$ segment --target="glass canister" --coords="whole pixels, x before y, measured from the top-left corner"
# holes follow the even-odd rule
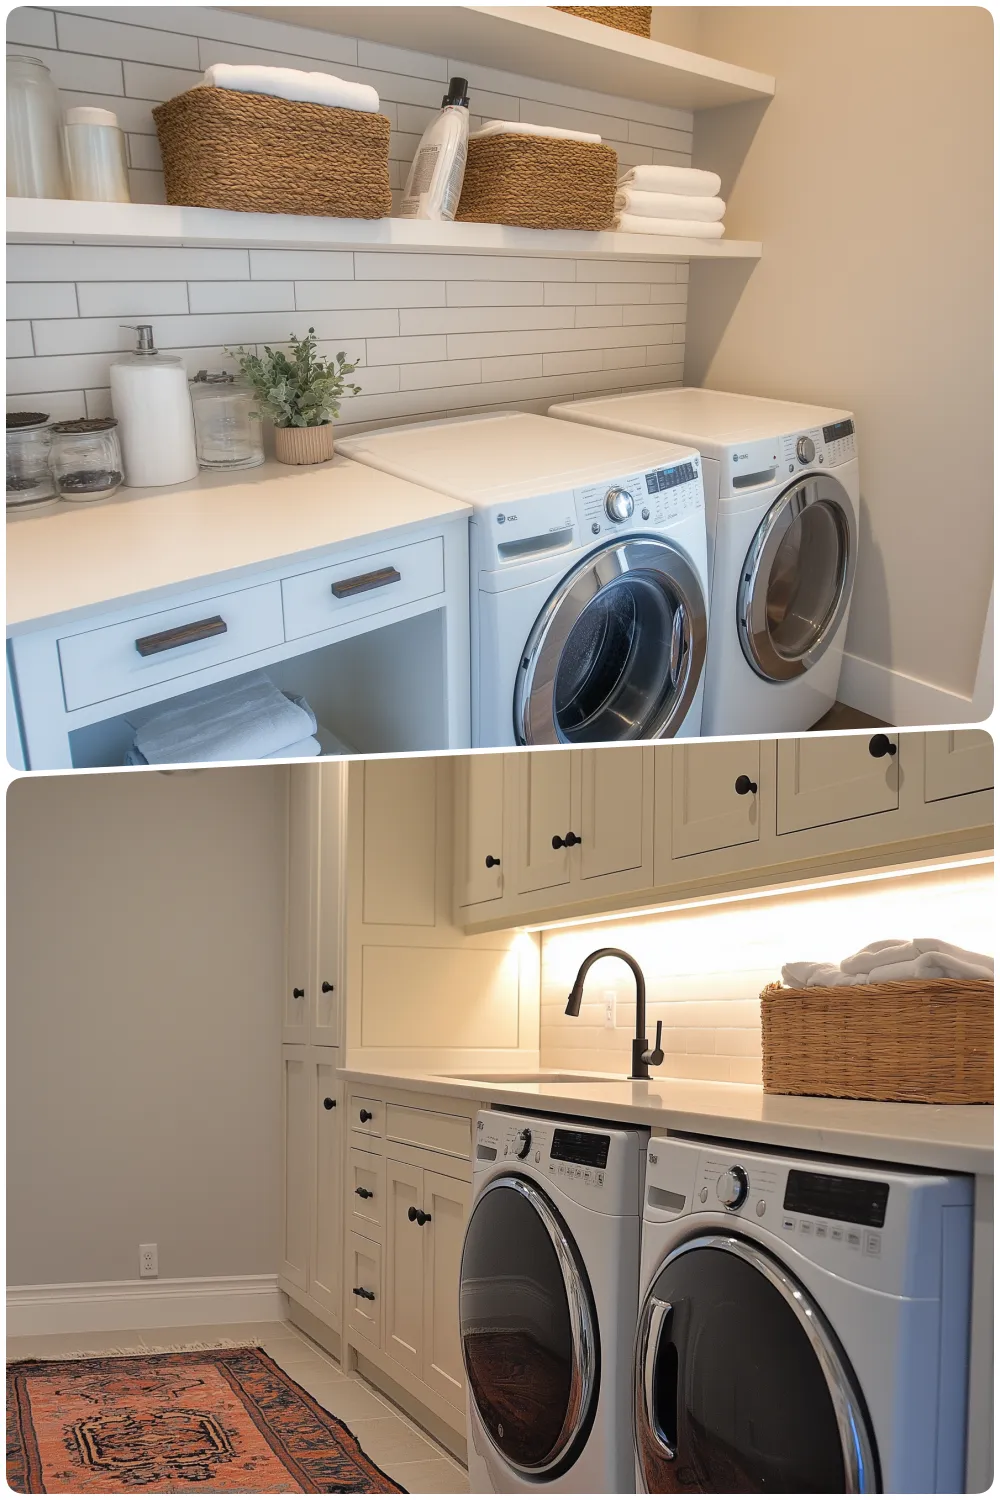
[[[123,483],[123,469],[116,418],[98,418],[59,422],[52,425],[51,467],[59,497],[67,502],[88,503],[109,498]]]
[[[70,191],[73,199],[97,202],[131,202],[126,164],[124,137],[114,113],[101,108],[82,106],[67,109],[64,141]]]
[[[8,511],[54,503],[57,497],[50,466],[51,431],[47,414],[36,412],[9,412],[7,416],[7,490],[6,503]]]
[[[62,199],[68,196],[63,152],[61,111],[58,93],[48,69],[42,62],[29,56],[13,54],[7,56],[6,125],[7,149],[7,196]]]
[[[227,372],[210,372],[202,369],[193,379],[190,386],[194,416],[197,456],[200,467],[211,470],[244,469],[259,466],[264,460],[261,420],[252,388]]]

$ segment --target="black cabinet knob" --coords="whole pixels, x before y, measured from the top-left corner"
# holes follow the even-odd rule
[[[361,1123],[365,1123],[373,1119],[373,1113],[363,1108],[359,1112],[359,1118]]]
[[[557,850],[561,848],[571,848],[583,842],[582,839],[570,830],[563,839],[556,835],[552,837],[552,845],[553,849]]]
[[[327,1111],[334,1109],[336,1106],[336,1100],[330,1097],[325,1097],[323,1100],[323,1106]]]
[[[882,758],[886,756],[894,756],[897,752],[897,744],[893,743],[884,733],[878,733],[871,738],[868,746],[870,755],[874,758]]]
[[[432,1216],[419,1209],[412,1205],[408,1210],[407,1218],[411,1223],[415,1222],[420,1227],[431,1221]]]
[[[294,999],[304,998],[305,994],[305,990],[302,988],[294,987],[292,993]]]
[[[375,1301],[375,1293],[368,1290],[362,1287],[353,1287],[352,1291],[354,1295],[371,1301]]]
[[[322,993],[327,994],[332,992],[335,990],[335,986],[331,983],[327,981],[323,981],[321,987]]]
[[[372,1191],[360,1186],[355,1189],[356,1195],[365,1200],[372,1198],[374,1195]]]
[[[487,869],[491,869],[495,867],[499,867],[501,863],[500,859],[491,855],[487,855],[485,861],[485,865]]]
[[[745,775],[740,775],[735,782],[735,790],[738,796],[744,796],[749,793],[756,794],[758,789],[758,784]]]

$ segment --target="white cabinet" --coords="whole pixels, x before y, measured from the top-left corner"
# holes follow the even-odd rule
[[[319,844],[315,855],[316,887],[314,904],[316,929],[316,967],[309,993],[310,1041],[316,1045],[339,1046],[342,1041],[342,984],[341,961],[343,920],[342,888],[346,825],[346,773],[341,765],[324,765],[318,769],[318,814]]]
[[[988,732],[977,730],[954,730],[925,735],[924,801],[928,803],[991,789],[994,783],[993,742]]]
[[[793,740],[780,740],[777,745],[777,785],[776,824],[778,836],[893,811],[899,807],[900,773],[909,747],[895,731],[871,736],[814,736]]]
[[[283,1189],[283,1217],[282,1276],[295,1287],[308,1292],[309,1277],[312,1171],[312,1148],[311,1089],[309,1049],[301,1045],[285,1045],[282,1049]]]
[[[311,1298],[326,1310],[334,1324],[339,1327],[341,1316],[342,1263],[341,1224],[343,1196],[342,1133],[342,1088],[336,1077],[337,1049],[313,1048],[311,1052],[313,1153],[312,1190],[313,1219],[311,1228],[308,1288]]]
[[[379,1243],[356,1232],[351,1232],[347,1239],[347,1320],[349,1331],[380,1349],[382,1341],[382,1251]]]
[[[570,853],[579,837],[579,829],[573,830],[573,769],[575,757],[565,752],[544,751],[518,755],[516,761],[515,827],[516,831],[516,888],[519,895],[568,885],[571,877]]]
[[[424,1355],[423,1338],[423,1292],[425,1235],[415,1219],[418,1212],[422,1215],[423,1169],[391,1159],[386,1160],[386,1190],[384,1347],[387,1354],[415,1374],[421,1374]]]
[[[286,946],[282,1038],[284,1042],[336,1046],[341,1045],[341,897],[346,785],[343,768],[336,764],[289,767],[288,846],[286,893]]]
[[[436,758],[404,758],[370,761],[364,764],[362,921],[366,924],[434,928],[436,919],[436,847],[439,791]]]
[[[670,861],[759,841],[760,829],[761,743],[749,741],[682,745],[658,748],[655,753],[656,781],[656,827],[655,858],[657,882],[668,873]]]
[[[504,826],[505,757],[496,753],[462,757],[456,761],[456,901],[459,908],[502,899],[506,868]]]

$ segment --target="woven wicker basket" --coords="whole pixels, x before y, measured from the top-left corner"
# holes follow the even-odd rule
[[[993,1021],[994,987],[992,981],[937,979],[856,986],[791,989],[774,983],[761,994],[764,1093],[946,1104],[991,1104],[993,1100]]]
[[[612,227],[618,165],[615,150],[602,144],[523,135],[496,135],[470,140],[467,166],[457,216],[458,220],[542,229],[606,230]]]
[[[637,6],[593,7],[555,6],[554,9],[588,19],[603,25],[648,38],[651,31],[652,7]]]
[[[367,219],[386,217],[392,209],[388,167],[390,122],[385,116],[200,85],[153,109],[164,165],[167,201],[172,204],[235,210]]]

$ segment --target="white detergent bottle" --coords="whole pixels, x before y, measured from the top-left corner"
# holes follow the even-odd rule
[[[469,120],[468,84],[466,78],[451,78],[440,115],[425,130],[410,169],[400,211],[402,217],[439,221],[454,221],[460,199],[468,152]]]
[[[180,357],[160,353],[154,346],[151,324],[135,327],[138,337],[134,352],[115,359],[110,368],[111,407],[119,423],[126,483],[129,487],[159,487],[181,483],[197,476],[199,469],[196,453],[193,414],[186,372]]]

